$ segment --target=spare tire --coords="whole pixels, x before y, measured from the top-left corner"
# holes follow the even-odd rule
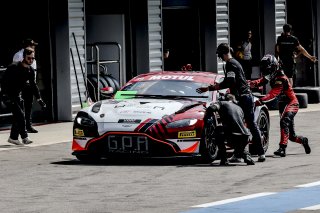
[[[100,75],[99,82],[99,89],[101,89],[107,87],[112,87],[114,92],[118,91],[120,88],[118,81],[113,77],[110,75]],[[88,90],[90,98],[95,102],[97,101],[97,86],[98,84],[97,79],[97,75],[93,74],[91,74],[87,76],[89,82],[88,83]],[[100,100],[105,99],[106,97],[101,95],[101,92],[100,94]]]
[[[111,75],[107,75],[105,76],[107,81],[108,81],[109,85],[109,86],[113,87],[113,88],[115,92],[119,90],[120,88],[119,82],[112,76]]]
[[[315,87],[307,86],[305,87],[295,87],[293,88],[294,92],[299,93],[307,93],[308,97],[308,103],[320,103],[320,87]]]
[[[308,106],[308,97],[307,93],[296,93],[296,96],[298,100],[299,104],[299,108],[307,108]]]

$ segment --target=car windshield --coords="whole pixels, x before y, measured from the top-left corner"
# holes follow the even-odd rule
[[[204,101],[210,97],[208,97],[209,93],[208,92],[200,94],[196,92],[196,89],[200,87],[208,86],[208,84],[191,81],[171,80],[158,80],[156,81],[142,81],[134,82],[125,86],[121,91],[135,91],[135,97],[141,96],[144,97],[150,96],[160,98],[168,98],[172,97],[177,98],[188,98],[200,100]]]

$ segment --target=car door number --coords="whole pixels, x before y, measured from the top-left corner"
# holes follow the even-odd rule
[[[130,136],[116,135],[111,135],[107,137],[108,148],[109,152],[116,153],[131,153],[144,154],[148,153],[149,149],[148,144],[148,138],[144,136],[134,136],[128,135]]]

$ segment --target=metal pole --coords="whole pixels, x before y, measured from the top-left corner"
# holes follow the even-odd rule
[[[99,86],[100,80],[100,73],[99,69],[100,65],[100,54],[99,47],[96,45],[95,44],[96,50],[96,59],[97,57],[96,62],[97,78],[97,101],[100,101],[100,90]]]
[[[75,36],[75,34],[73,31],[72,33],[74,40],[77,52],[78,58],[80,65],[81,70],[83,77],[86,90],[86,95],[88,99],[89,95],[87,84],[87,79],[84,73],[83,66],[81,60],[79,51],[77,43]]]
[[[77,86],[79,97],[81,108],[83,108],[81,97],[81,96],[78,80],[77,75],[76,68],[74,60],[73,51],[72,53],[72,48],[70,48],[71,57],[72,57],[73,64],[75,75]]]

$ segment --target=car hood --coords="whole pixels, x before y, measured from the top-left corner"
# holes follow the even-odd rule
[[[199,103],[198,101],[188,100],[178,100],[141,99],[136,99],[120,100],[111,99],[103,101],[99,112],[94,114],[91,110],[92,106],[85,109],[94,119],[97,123],[101,122],[116,123],[122,122],[126,123],[128,122],[139,123],[144,121],[148,119],[160,119],[164,116],[173,114],[178,111],[193,105]]]

